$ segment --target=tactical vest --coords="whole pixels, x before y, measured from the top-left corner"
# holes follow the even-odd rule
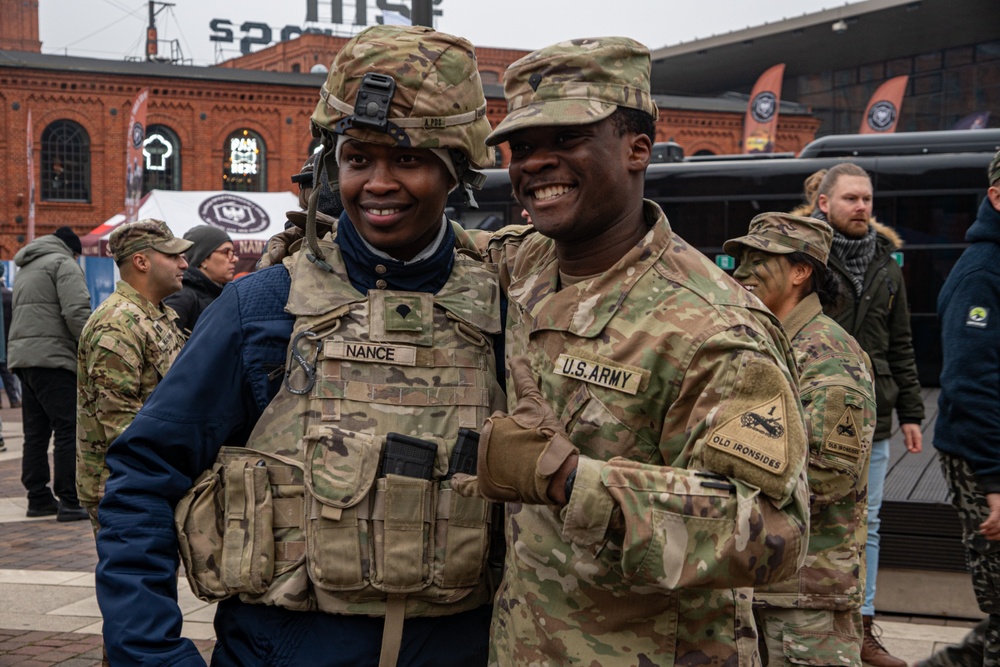
[[[373,289],[363,296],[352,287],[338,247],[326,239],[320,243],[333,272],[320,269],[302,251],[285,260],[292,279],[286,310],[296,316],[283,385],[258,422],[245,447],[223,447],[214,466],[203,474],[177,507],[176,524],[185,569],[195,595],[210,602],[239,594],[245,602],[343,614],[384,615],[388,598],[405,601],[405,616],[435,616],[455,613],[489,603],[494,590],[485,573],[489,542],[490,505],[481,499],[460,497],[450,489],[449,464],[460,428],[478,429],[494,410],[503,408],[503,394],[497,382],[492,335],[501,331],[497,268],[456,251],[453,270],[445,286],[436,294]],[[379,473],[386,434],[399,433],[436,444],[431,479]]]

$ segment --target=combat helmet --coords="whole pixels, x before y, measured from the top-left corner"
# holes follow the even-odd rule
[[[464,193],[473,204],[470,188],[480,189],[486,177],[476,170],[494,166],[494,149],[484,143],[492,129],[486,117],[486,102],[472,44],[468,40],[421,26],[376,25],[366,29],[347,42],[334,58],[311,120],[313,134],[323,138],[324,152],[321,166],[327,173],[331,186],[336,187],[334,150],[340,134],[367,142],[404,147],[448,150]]]

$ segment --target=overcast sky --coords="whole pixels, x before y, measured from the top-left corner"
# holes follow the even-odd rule
[[[532,50],[566,38],[626,34],[654,49],[849,4],[826,0],[439,0],[435,28],[469,38],[475,45]],[[174,6],[162,9],[156,18],[160,40],[178,40],[184,57],[201,66],[240,55],[240,41],[247,36],[251,41],[263,38],[261,29],[241,30],[245,22],[269,25],[276,42],[285,26],[333,29],[339,34],[353,34],[357,0],[318,0],[318,23],[306,24],[307,0],[242,0],[236,3],[219,0],[173,0]],[[39,0],[42,52],[108,59],[144,56],[148,3],[143,0]],[[367,24],[373,24],[385,7],[411,4],[409,0],[367,0]],[[212,42],[211,36],[226,37],[225,32],[209,27],[214,19],[228,21],[232,42]],[[346,25],[334,26],[331,22],[334,1],[341,7]]]

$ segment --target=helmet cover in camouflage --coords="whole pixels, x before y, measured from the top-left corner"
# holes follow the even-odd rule
[[[170,255],[175,255],[185,252],[193,245],[192,241],[175,237],[172,232],[164,221],[147,218],[130,223],[122,225],[113,230],[109,239],[109,251],[117,263],[137,252],[151,248],[159,252]]]
[[[658,112],[650,91],[651,56],[647,48],[634,40],[623,37],[601,37],[564,41],[531,53],[510,65],[504,74],[504,93],[508,103],[508,115],[486,140],[489,145],[501,144],[513,132],[527,127],[545,126],[583,125],[600,121],[609,116],[619,107],[643,110],[656,119]]]
[[[723,246],[726,253],[738,258],[744,247],[750,247],[774,254],[790,254],[796,252],[801,252],[813,257],[826,266],[832,243],[833,230],[827,222],[809,217],[803,217],[781,212],[766,212],[758,215],[752,219],[747,235],[726,241]]]
[[[993,157],[988,167],[988,182],[991,186],[999,180],[1000,180],[1000,150]]]
[[[486,102],[472,44],[463,38],[419,26],[376,25],[368,28],[354,37],[339,51],[332,64],[312,119],[315,127],[373,143],[411,146],[415,148],[450,148],[460,150],[474,168],[486,168],[494,165],[494,152],[484,142],[491,128],[486,116]],[[388,114],[388,132],[356,126],[349,121],[338,129],[338,122],[353,118],[356,99],[364,77],[370,73],[386,75],[396,82]]]

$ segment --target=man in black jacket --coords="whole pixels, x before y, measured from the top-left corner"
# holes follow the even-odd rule
[[[234,244],[226,232],[218,228],[207,225],[202,225],[191,228],[182,237],[194,243],[185,255],[190,267],[185,271],[182,290],[164,299],[163,303],[174,309],[178,316],[178,324],[186,335],[190,334],[201,314],[221,293],[224,286],[233,280],[238,257],[234,250]]]
[[[888,654],[872,631],[879,552],[879,515],[888,463],[892,413],[895,408],[908,452],[921,452],[922,440],[920,426],[924,413],[911,335],[910,316],[901,269],[892,255],[902,243],[895,231],[872,220],[873,189],[868,173],[853,163],[841,163],[828,170],[818,188],[817,205],[812,217],[828,221],[835,230],[828,266],[840,276],[846,293],[839,306],[826,312],[854,336],[871,359],[875,375],[877,421],[870,461],[868,497],[869,507],[865,598],[862,608],[864,635],[861,657],[863,662],[874,667],[906,667],[906,662]]]

